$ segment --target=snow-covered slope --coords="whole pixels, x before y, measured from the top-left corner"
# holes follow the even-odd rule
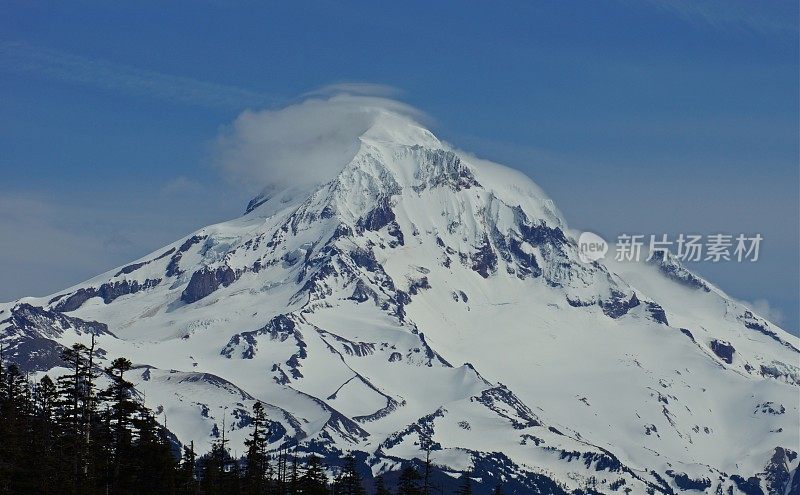
[[[667,256],[647,263],[579,262],[575,240],[552,201],[522,173],[459,153],[404,116],[382,110],[359,139],[351,159],[334,180],[309,190],[267,190],[250,203],[244,216],[200,230],[141,259],[46,298],[27,298],[0,306],[0,334],[8,353],[28,370],[57,373],[59,348],[95,334],[104,360],[123,355],[136,362],[135,383],[152,408],[162,408],[179,440],[208,445],[224,426],[240,453],[253,401],[268,403],[273,447],[297,440],[318,451],[355,450],[366,452],[374,472],[391,469],[430,446],[434,462],[449,473],[472,469],[478,478],[509,481],[519,493],[584,490],[671,493],[692,489],[713,493],[786,493],[797,470],[800,376],[798,339],[758,316]]]

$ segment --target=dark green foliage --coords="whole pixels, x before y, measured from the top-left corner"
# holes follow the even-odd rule
[[[392,492],[386,487],[385,482],[382,475],[378,475],[375,479],[375,495],[392,495]]]
[[[267,465],[268,461],[267,452],[267,440],[269,432],[267,431],[266,418],[263,406],[259,401],[253,406],[252,431],[250,438],[244,442],[247,448],[245,478],[244,476],[245,493],[255,495],[263,493],[267,486]]]
[[[335,495],[365,495],[365,490],[363,484],[363,479],[357,468],[357,463],[354,456],[351,454],[345,457],[343,467],[341,472],[335,481],[333,489]]]
[[[54,381],[47,375],[34,384],[14,365],[5,365],[0,348],[0,494],[71,495],[135,495],[366,495],[355,457],[349,456],[334,462],[342,467],[335,482],[330,484],[322,460],[313,454],[305,457],[283,445],[275,455],[268,452],[269,422],[261,402],[254,404],[246,454],[242,459],[235,459],[226,445],[224,421],[220,437],[205,455],[197,456],[193,442],[183,448],[180,458],[173,448],[168,430],[144,404],[126,375],[134,367],[128,359],[116,358],[104,371],[95,365],[93,344],[89,347],[77,344],[64,351],[62,358],[68,371]],[[108,386],[99,392],[94,389],[101,372]],[[390,495],[381,479],[378,483],[378,495]],[[418,474],[412,483],[420,482]]]
[[[328,481],[320,458],[313,454],[307,458],[307,465],[305,471],[299,480],[300,490],[303,495],[328,495]]]
[[[192,441],[189,446],[183,446],[183,454],[177,475],[177,493],[183,495],[197,495],[199,492],[199,485],[196,479],[196,463],[197,457],[194,448],[194,444]]]
[[[469,477],[469,473],[465,472],[459,478],[459,486],[455,493],[458,495],[473,495],[472,483],[472,479]]]
[[[422,488],[420,484],[422,477],[413,466],[409,465],[403,469],[400,475],[397,489],[398,491],[398,495],[421,495],[423,492]]]

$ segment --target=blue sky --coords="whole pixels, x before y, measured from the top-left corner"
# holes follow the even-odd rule
[[[429,114],[435,133],[461,148],[525,171],[555,199],[571,226],[614,237],[619,233],[760,233],[765,237],[758,263],[706,263],[693,267],[737,298],[753,302],[796,333],[800,324],[798,162],[798,7],[795,1],[600,0],[555,2],[132,2],[2,2],[0,21],[0,267],[0,300],[50,293],[149,252],[201,226],[240,214],[252,190],[235,185],[213,163],[213,140],[246,108],[278,108],[326,85],[354,82],[368,83]]]

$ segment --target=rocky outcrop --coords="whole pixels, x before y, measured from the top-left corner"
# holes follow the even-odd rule
[[[732,364],[735,351],[734,347],[728,342],[720,341],[715,339],[710,342],[710,347],[713,352],[721,359],[728,364]]]
[[[484,390],[480,395],[469,399],[480,403],[497,414],[499,416],[509,421],[515,429],[523,429],[535,426],[540,426],[541,423],[532,410],[505,386],[501,384],[502,385]]]
[[[413,146],[410,151],[419,157],[420,168],[417,172],[415,177],[419,182],[414,187],[415,191],[419,193],[429,187],[448,187],[454,191],[458,191],[480,186],[470,169],[464,165],[460,158],[452,151],[439,149],[433,150],[418,146]]]
[[[129,274],[150,263],[161,259],[166,257],[175,252],[176,248],[171,248],[154,259],[142,262],[130,264],[120,269],[115,275],[115,277],[119,277],[120,275]]]
[[[653,320],[668,326],[668,322],[665,311],[660,305],[653,302],[647,302],[646,304],[647,310]]]
[[[694,479],[684,473],[676,472],[673,470],[667,470],[666,474],[674,479],[676,486],[682,490],[687,490],[704,491],[711,486],[711,481],[707,478]]]
[[[473,270],[478,273],[484,278],[488,278],[490,274],[496,271],[498,258],[491,245],[487,235],[484,239],[482,244],[477,251],[471,257]]]
[[[205,235],[194,235],[189,238],[179,247],[177,252],[173,254],[166,268],[166,276],[170,277],[179,275],[183,273],[179,266],[182,254],[190,249],[194,245],[204,240],[207,236]]]
[[[522,247],[522,243],[517,239],[513,238],[508,242],[508,247],[510,252],[517,263],[520,277],[523,278],[528,275],[529,275],[535,278],[541,276],[542,272],[534,254],[532,253],[525,252]]]
[[[410,283],[408,292],[412,295],[416,295],[422,290],[432,289],[427,277],[421,277],[421,278],[414,280]]]
[[[751,311],[747,310],[739,318],[747,329],[754,330],[767,336],[800,354],[800,350],[798,349],[790,343],[781,338],[775,331],[770,328],[769,323],[753,314]]]
[[[297,379],[303,376],[299,369],[301,365],[300,361],[307,357],[306,344],[295,322],[286,315],[278,315],[270,320],[265,326],[256,330],[238,333],[231,338],[226,346],[219,353],[229,359],[236,357],[244,359],[254,359],[258,350],[258,341],[260,336],[266,336],[272,341],[283,342],[292,337],[298,349],[285,363],[289,368],[292,378]],[[273,372],[283,373],[282,369],[277,365],[273,368]],[[284,374],[281,380],[289,381],[289,377]]]
[[[605,315],[615,319],[627,314],[632,308],[639,306],[640,302],[635,293],[628,299],[625,298],[625,294],[617,291],[612,291],[612,298],[606,301],[602,301],[599,303]]]
[[[358,232],[369,231],[379,231],[387,226],[387,233],[395,239],[390,242],[391,247],[404,245],[404,236],[396,220],[395,214],[391,207],[390,200],[387,196],[378,201],[378,206],[366,214],[363,218],[359,219],[356,227]]]
[[[701,279],[693,274],[682,265],[679,260],[672,255],[661,251],[654,251],[648,262],[657,266],[662,273],[669,278],[685,286],[696,289],[700,289],[706,292],[710,292],[709,286]]]
[[[67,331],[74,331],[77,335],[88,334],[100,335],[109,333],[107,325],[94,321],[88,321],[24,303],[16,306],[11,310],[9,317],[0,322],[0,339],[5,357],[18,365],[23,372],[45,371],[57,366],[62,366],[61,352],[66,348],[56,341]]]
[[[109,304],[119,297],[155,287],[162,281],[160,279],[147,279],[143,282],[126,280],[104,283],[98,288],[91,287],[78,289],[76,292],[65,298],[61,298],[56,305],[55,309],[60,312],[68,312],[76,310],[82,306],[86,301],[94,297],[102,297],[104,304]]]
[[[205,267],[193,273],[189,283],[180,296],[180,300],[188,304],[195,302],[207,296],[215,291],[221,286],[226,287],[235,281],[238,277],[236,272],[231,268],[227,266],[221,266],[214,269]]]
[[[776,447],[770,460],[765,467],[764,476],[766,486],[769,493],[784,493],[791,482],[790,463],[794,461],[797,456],[797,452],[781,447]],[[796,493],[791,491],[788,493]]]

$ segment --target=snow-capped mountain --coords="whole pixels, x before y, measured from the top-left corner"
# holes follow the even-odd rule
[[[403,459],[423,458],[426,445],[436,466],[454,475],[469,468],[481,480],[505,480],[515,493],[673,493],[691,490],[708,493],[798,493],[799,341],[665,255],[644,263],[580,262],[575,238],[551,200],[522,173],[456,151],[409,118],[382,110],[360,137],[349,161],[332,181],[307,190],[269,190],[251,201],[242,217],[202,229],[139,260],[46,298],[26,298],[0,306],[0,334],[8,356],[29,371],[58,373],[60,349],[96,334],[100,360],[126,355],[138,366],[131,376],[148,405],[168,416],[170,428],[181,441],[207,446],[223,429],[240,453],[254,400],[267,404],[273,447],[296,440],[321,453],[337,450],[364,452],[374,473],[395,469]]]

